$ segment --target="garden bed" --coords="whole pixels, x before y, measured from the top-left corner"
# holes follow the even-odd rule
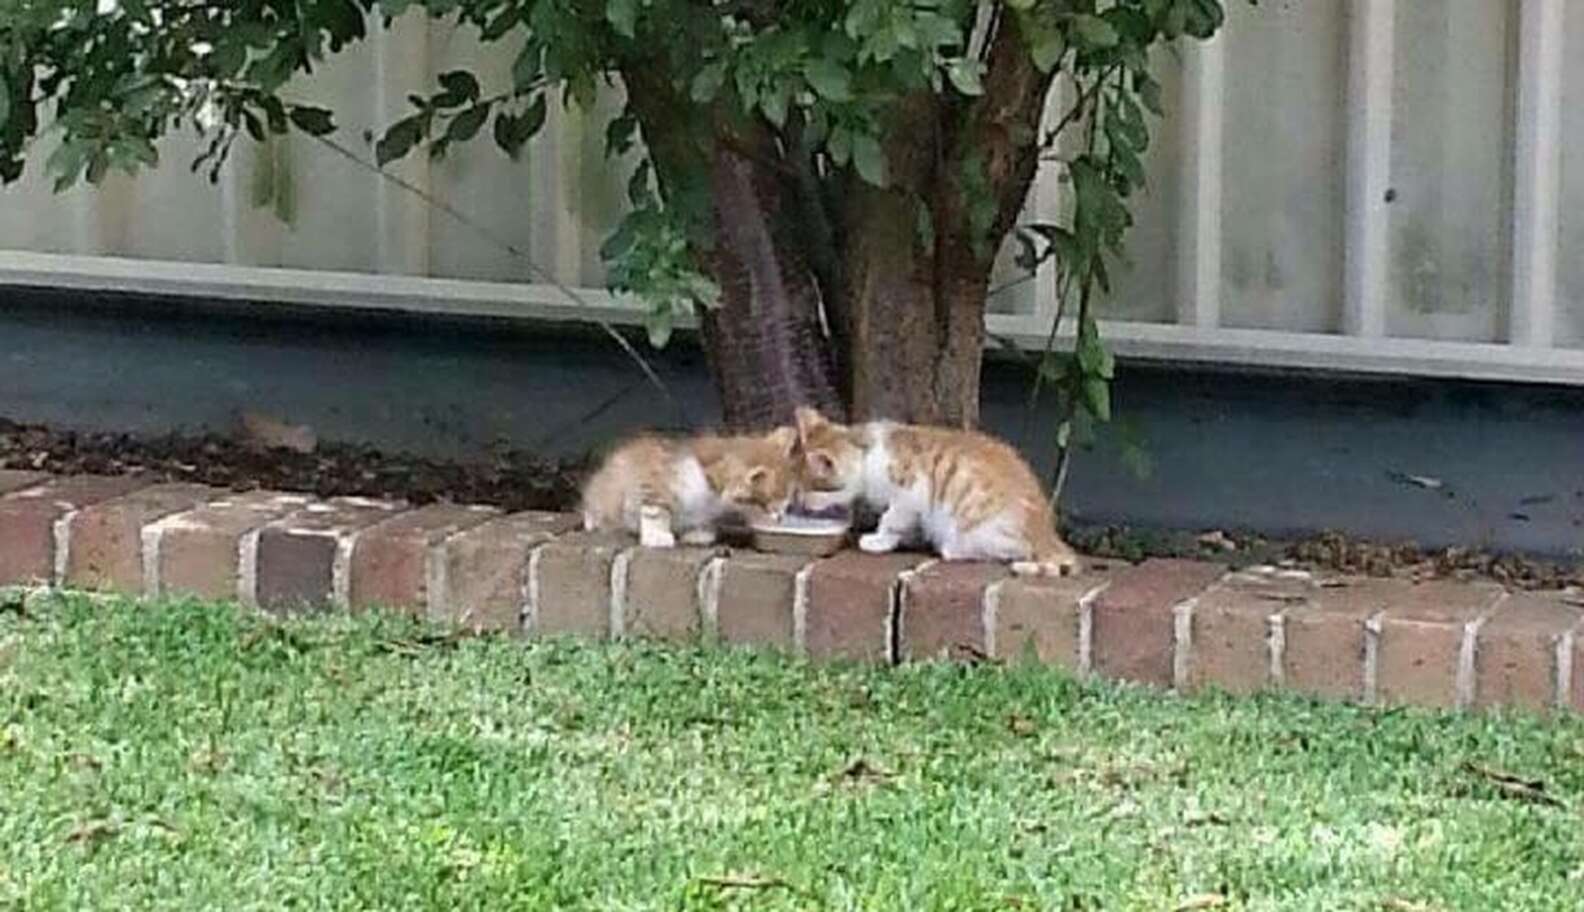
[[[66,431],[0,419],[0,469],[36,470],[56,475],[149,473],[158,480],[192,482],[238,491],[262,489],[330,496],[365,496],[422,505],[437,502],[490,505],[506,510],[573,511],[587,459],[554,460],[519,450],[504,449],[476,462],[448,462],[350,444],[327,442],[311,453],[253,446],[238,437],[212,433],[147,437],[110,433]],[[1094,557],[1135,562],[1154,557],[1217,558],[1233,565],[1276,564],[1300,569],[1416,579],[1490,580],[1519,589],[1559,589],[1584,586],[1584,567],[1473,548],[1422,549],[1410,543],[1376,543],[1332,532],[1296,541],[1275,540],[1235,531],[1144,530],[1079,525],[1070,531],[1075,544]]]

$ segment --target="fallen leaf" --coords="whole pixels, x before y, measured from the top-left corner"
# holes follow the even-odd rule
[[[724,889],[761,889],[790,888],[790,884],[782,878],[740,874],[729,874],[714,876],[703,876],[697,879],[699,883]]]
[[[1429,490],[1439,490],[1444,487],[1444,483],[1441,479],[1430,476],[1408,474],[1394,471],[1388,473],[1388,477],[1392,480],[1400,483],[1412,485]]]
[[[317,435],[309,425],[294,425],[268,415],[251,411],[240,414],[241,439],[247,445],[263,449],[284,449],[305,454],[312,453],[317,447]]]
[[[1563,802],[1546,792],[1546,786],[1543,780],[1523,778],[1510,773],[1466,761],[1461,767],[1467,772],[1483,779],[1496,788],[1503,796],[1518,800],[1554,807],[1564,807]]]
[[[95,844],[116,834],[119,830],[119,825],[111,820],[102,818],[86,822],[73,829],[66,837],[66,842],[77,844]]]
[[[1395,898],[1389,898],[1381,902],[1381,907],[1388,912],[1442,912],[1441,907]]]
[[[894,777],[895,773],[871,763],[865,759],[859,758],[851,763],[839,773],[837,778],[849,782],[883,782]]]
[[[1209,893],[1190,898],[1175,907],[1173,912],[1195,912],[1199,910],[1218,908],[1226,905],[1228,901],[1224,895],[1217,893]]]
[[[1009,716],[1008,727],[1013,734],[1019,737],[1026,737],[1032,735],[1037,731],[1037,727],[1033,720],[1020,714],[1015,713]]]

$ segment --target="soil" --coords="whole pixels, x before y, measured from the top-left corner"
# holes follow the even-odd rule
[[[0,420],[0,468],[37,470],[65,475],[146,472],[161,480],[196,482],[233,490],[265,489],[311,493],[320,496],[361,496],[400,500],[419,505],[437,501],[495,505],[507,510],[573,510],[587,460],[553,461],[517,450],[503,450],[479,462],[445,462],[349,444],[323,443],[310,453],[264,448],[235,437],[216,434],[140,437],[124,434],[61,431]],[[1237,566],[1272,564],[1324,572],[1425,579],[1486,579],[1525,589],[1584,588],[1584,567],[1466,548],[1423,549],[1411,544],[1379,544],[1329,532],[1299,541],[1278,541],[1233,531],[1150,531],[1111,527],[1070,529],[1069,538],[1081,551],[1105,559],[1137,561],[1150,557],[1184,557],[1222,560]]]
[[[258,447],[236,438],[216,434],[139,437],[123,434],[58,431],[38,426],[24,426],[0,418],[0,468],[40,470],[60,475],[147,472],[161,480],[195,482],[233,490],[265,489],[311,493],[321,497],[360,496],[400,500],[419,505],[440,501],[497,505],[508,510],[568,510],[576,503],[583,463],[550,461],[521,451],[501,450],[485,462],[461,463],[437,461],[406,454],[389,454],[364,446],[327,443],[308,453]]]

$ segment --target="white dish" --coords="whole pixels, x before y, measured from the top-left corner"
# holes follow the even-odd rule
[[[756,522],[752,526],[754,548],[760,551],[818,557],[824,557],[839,551],[845,545],[851,523],[838,520],[800,516],[788,516],[777,522]]]

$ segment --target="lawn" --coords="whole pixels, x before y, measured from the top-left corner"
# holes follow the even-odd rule
[[[1282,698],[1181,700],[1119,687],[1081,684],[1050,670],[989,667],[819,667],[769,656],[707,649],[446,638],[408,621],[334,618],[271,624],[224,606],[45,597],[0,609],[0,909],[1077,909],[1548,910],[1584,908],[1584,723],[1351,709]]]

